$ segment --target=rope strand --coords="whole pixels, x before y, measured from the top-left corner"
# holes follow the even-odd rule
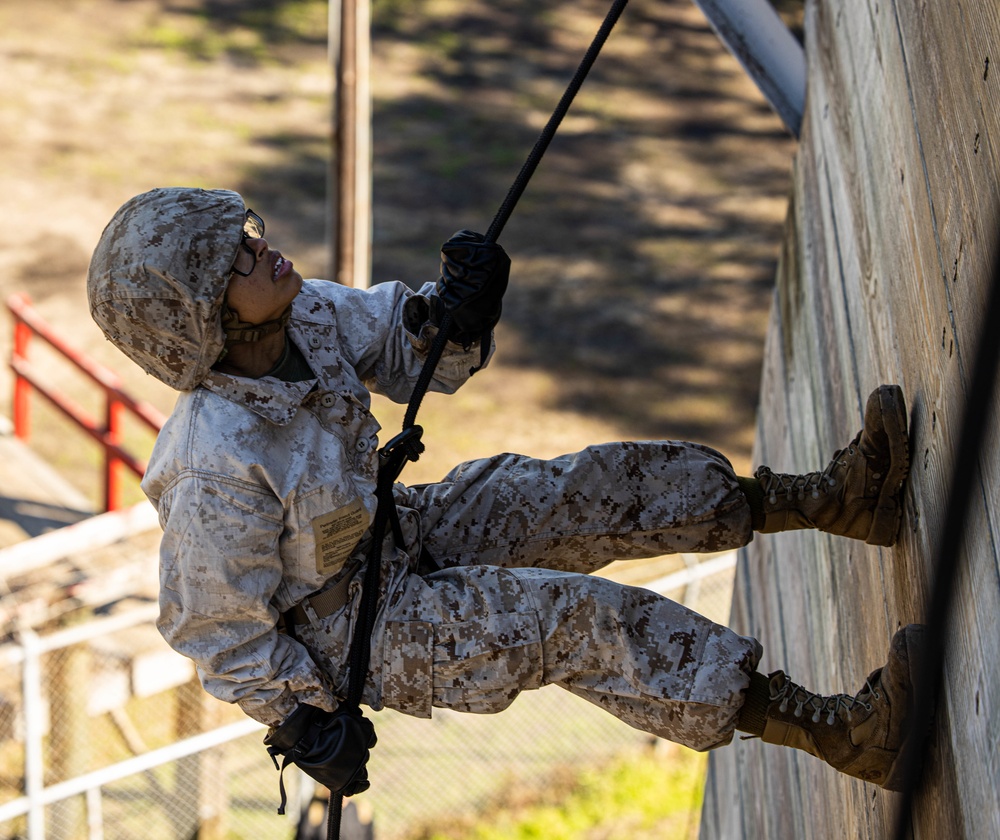
[[[485,241],[495,243],[500,235],[582,85],[611,32],[626,7],[628,0],[615,0],[604,19],[568,86],[514,180],[485,235]],[[428,388],[449,336],[452,322],[450,316],[446,314],[413,390],[404,419],[403,430],[415,425],[417,411]]]
[[[624,10],[628,0],[615,0],[591,43],[566,90],[519,172],[485,235],[486,241],[492,243],[497,241],[546,150],[607,39]]]

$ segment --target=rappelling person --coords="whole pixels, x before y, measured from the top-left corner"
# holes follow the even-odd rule
[[[293,263],[266,240],[263,220],[233,191],[166,187],[133,197],[113,216],[94,252],[87,283],[91,313],[108,338],[147,372],[181,393],[159,436],[142,485],[161,522],[159,631],[172,647],[195,662],[205,690],[270,728],[266,744],[327,786],[350,793],[367,787],[364,762],[375,738],[365,729],[350,758],[328,733],[351,677],[348,659],[370,547],[380,426],[369,410],[371,391],[405,403],[445,314],[456,324],[430,387],[451,394],[489,359],[511,263],[501,247],[464,230],[443,245],[440,276],[415,292],[395,281],[360,290],[300,276]],[[724,455],[698,443],[655,441],[602,444],[547,461],[507,453],[460,464],[437,483],[392,489],[400,529],[376,548],[382,574],[363,694],[363,704],[429,719],[434,708],[480,713],[499,712],[522,691],[557,684],[643,731],[701,750],[727,745],[736,730],[812,753],[842,772],[893,790],[901,784],[900,752],[915,670],[921,663],[923,628],[907,625],[892,637],[887,660],[849,694],[821,695],[779,673],[758,673],[761,645],[662,596],[591,575],[611,562],[681,552],[717,552],[745,545],[758,533],[809,528],[888,547],[897,539],[909,462],[906,409],[900,388],[884,384],[869,396],[861,431],[819,471],[792,475],[761,466],[753,476],[738,477]]]

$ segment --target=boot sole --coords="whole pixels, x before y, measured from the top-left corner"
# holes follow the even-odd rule
[[[890,447],[890,466],[873,513],[872,523],[866,539],[868,545],[892,546],[897,541],[902,517],[902,488],[909,472],[909,446],[905,400],[901,388],[896,385],[883,385],[877,390],[883,425]]]
[[[925,662],[927,645],[926,638],[926,627],[918,625],[908,625],[905,629],[908,667],[911,691],[930,688],[922,682],[929,676],[921,671],[921,665]],[[910,757],[901,746],[896,760],[890,768],[882,787],[892,791],[903,791],[911,780],[915,780],[921,768],[917,766],[911,767],[905,763]],[[910,738],[919,733],[923,737],[929,737],[937,708],[931,708],[926,719],[906,722]]]

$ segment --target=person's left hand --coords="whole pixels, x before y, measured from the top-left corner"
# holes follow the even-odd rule
[[[281,725],[270,731],[264,742],[272,759],[277,755],[286,756],[282,768],[290,761],[314,779],[327,787],[335,794],[349,796],[368,790],[369,784],[366,766],[371,750],[377,740],[372,723],[357,710],[339,709],[334,713],[307,705],[300,705]]]

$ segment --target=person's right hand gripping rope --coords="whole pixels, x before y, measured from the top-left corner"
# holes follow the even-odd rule
[[[452,318],[451,340],[468,348],[477,340],[483,341],[484,355],[489,351],[491,333],[501,317],[502,299],[509,281],[510,259],[499,244],[485,241],[484,235],[468,230],[456,232],[441,248],[441,271],[431,303],[430,321],[439,327],[446,311]]]

